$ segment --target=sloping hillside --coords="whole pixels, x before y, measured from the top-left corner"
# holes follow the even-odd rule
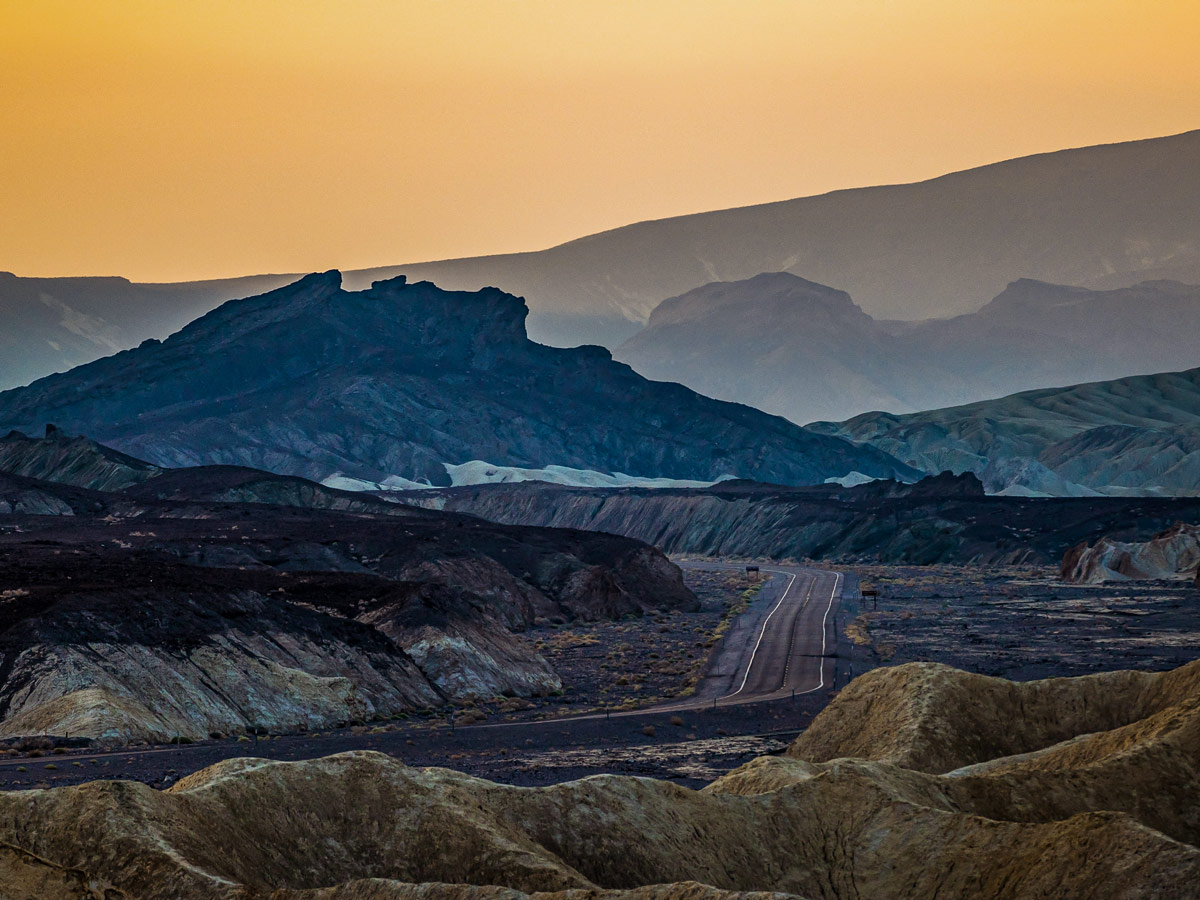
[[[160,471],[84,439],[52,434],[43,440],[9,439],[23,451],[0,460],[0,734],[120,740],[194,738],[250,728],[295,731],[482,697],[543,695],[562,686],[552,667],[517,633],[538,622],[637,616],[650,609],[696,609],[678,569],[651,546],[616,536],[557,530],[513,528],[334,490],[299,478],[228,466]],[[150,475],[132,484],[112,484],[114,472],[99,465],[117,458],[126,472]],[[7,474],[4,466],[40,469],[54,481]],[[77,484],[90,477],[109,486],[103,491]]]
[[[398,494],[407,503],[463,512],[506,523],[584,529],[636,537],[672,553],[723,556],[861,561],[929,565],[938,563],[973,564],[1035,563],[1057,565],[1069,547],[1105,534],[1127,541],[1145,540],[1178,520],[1200,521],[1200,498],[1063,498],[985,497],[980,481],[970,474],[956,478],[945,474],[910,485],[874,482],[847,489],[836,485],[796,488],[728,481],[703,490],[589,489],[542,485],[486,485]]]
[[[906,415],[868,413],[841,423],[817,423],[813,429],[872,444],[929,471],[975,472],[990,492],[1015,494],[1090,495],[1200,495],[1200,369],[1025,392],[1000,399]]]
[[[881,186],[642,223],[590,236],[545,251],[394,267],[390,270],[464,289],[491,283],[525,296],[536,311],[551,308],[560,314],[620,316],[642,322],[659,301],[713,281],[736,281],[763,272],[790,271],[849,292],[867,312],[878,317],[914,319],[963,313],[978,309],[1016,277],[1095,287],[1118,287],[1160,277],[1200,284],[1200,224],[1193,212],[1200,203],[1200,186],[1193,175],[1200,164],[1200,130],[1171,137],[1062,151],[1010,160],[909,185]]]
[[[268,275],[174,284],[140,284],[118,277],[44,278],[18,276],[0,271],[0,319],[6,326],[0,333],[0,389],[20,386],[54,372],[60,372],[121,350],[131,348],[148,339],[164,337],[231,298],[269,290],[294,280],[293,276]]]

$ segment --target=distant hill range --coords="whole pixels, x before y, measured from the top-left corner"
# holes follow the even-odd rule
[[[454,468],[478,460],[487,465],[532,468],[558,466],[593,472],[709,482],[733,476],[801,485],[850,476],[915,478],[919,473],[883,452],[817,433],[745,406],[708,399],[678,384],[653,383],[613,360],[603,347],[551,348],[527,340],[524,325],[527,309],[521,299],[493,288],[474,293],[445,291],[427,282],[408,285],[401,276],[356,293],[343,290],[338,271],[312,275],[268,294],[227,303],[173,335],[0,395],[0,429],[38,433],[50,422],[71,433],[84,434],[158,467],[233,464],[339,483],[450,485]]]
[[[711,397],[747,403],[800,423],[845,418],[872,410],[905,413],[995,398],[1024,390],[1200,366],[1200,287],[1172,281],[1152,281],[1114,290],[1093,290],[1022,279],[1011,284],[979,311],[945,319],[905,322],[873,319],[847,293],[785,273],[770,273],[738,282],[709,284],[664,302],[652,313],[647,328],[617,348],[614,355],[648,377],[681,382]]]
[[[397,273],[466,291],[492,285],[527,298],[532,338],[557,345],[597,343],[612,347],[638,330],[661,301],[714,281],[739,281],[763,272],[790,271],[846,291],[872,316],[912,320],[976,311],[1017,277],[1107,290],[1161,278],[1200,284],[1200,130],[1170,137],[1041,154],[977,168],[918,183],[844,190],[818,196],[639,223],[594,235],[542,251],[392,266],[347,273],[347,287],[360,288]],[[223,301],[280,286],[297,276],[280,275],[174,285],[134,285],[119,279],[0,279],[0,315],[11,327],[1,341],[0,387],[16,385],[169,332]]]
[[[874,445],[918,467],[933,471],[975,472],[989,492],[1016,495],[1200,496],[1200,367],[1186,371],[1142,376],[1020,393],[1000,399],[906,415],[868,413],[841,423],[815,423],[813,429]]]

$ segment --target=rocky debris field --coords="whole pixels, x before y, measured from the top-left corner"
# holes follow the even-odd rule
[[[1064,584],[1050,567],[860,566],[848,568],[863,589],[880,591],[879,600],[845,601],[839,613],[839,672],[861,674],[867,669],[915,661],[941,662],[973,672],[1019,680],[1077,675],[1123,668],[1166,670],[1200,657],[1200,593],[1191,585],[1175,581],[1087,585]]]
[[[291,763],[249,757],[224,760],[160,790],[136,783],[107,781],[0,795],[0,882],[10,894],[48,898],[108,897],[303,900],[425,898],[611,897],[724,898],[729,892],[762,891],[821,900],[938,898],[1190,898],[1200,880],[1200,668],[1200,661],[1166,673],[1120,672],[1020,684],[928,663],[870,671],[845,688],[783,755],[757,757],[698,791],[654,779],[610,775],[530,789],[501,784],[446,769],[411,767],[384,753],[358,751]]]

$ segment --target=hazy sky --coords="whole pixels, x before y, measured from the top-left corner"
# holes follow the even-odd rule
[[[885,182],[908,181],[1032,152],[1175,133],[1200,127],[1200,3],[1102,0],[459,0],[0,0],[0,269],[27,275],[122,274],[141,280],[172,280],[254,273],[360,267],[543,247],[633,221]]]

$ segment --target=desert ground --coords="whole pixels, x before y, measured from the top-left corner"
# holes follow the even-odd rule
[[[705,676],[718,677],[723,644],[748,640],[778,597],[780,576],[751,582],[740,568],[713,570],[684,567],[686,582],[702,603],[698,612],[675,611],[619,621],[540,626],[527,635],[564,679],[562,695],[527,700],[510,698],[371,721],[319,733],[242,735],[193,743],[106,749],[33,739],[11,741],[0,763],[0,787],[7,790],[75,784],[97,779],[126,779],[164,788],[195,771],[232,756],[298,761],[350,750],[376,750],[415,766],[441,766],[512,785],[547,785],[603,773],[649,776],[699,788],[756,757],[780,753],[852,679],[872,669],[915,661],[944,663],[968,671],[1020,681],[1125,669],[1165,671],[1200,657],[1200,595],[1190,586],[1166,582],[1078,586],[1061,584],[1055,572],[1039,567],[847,566],[841,602],[831,611],[838,642],[831,648],[833,685],[801,696],[754,703],[662,710],[654,707],[703,695]],[[860,590],[878,590],[879,600],[859,599]]]

